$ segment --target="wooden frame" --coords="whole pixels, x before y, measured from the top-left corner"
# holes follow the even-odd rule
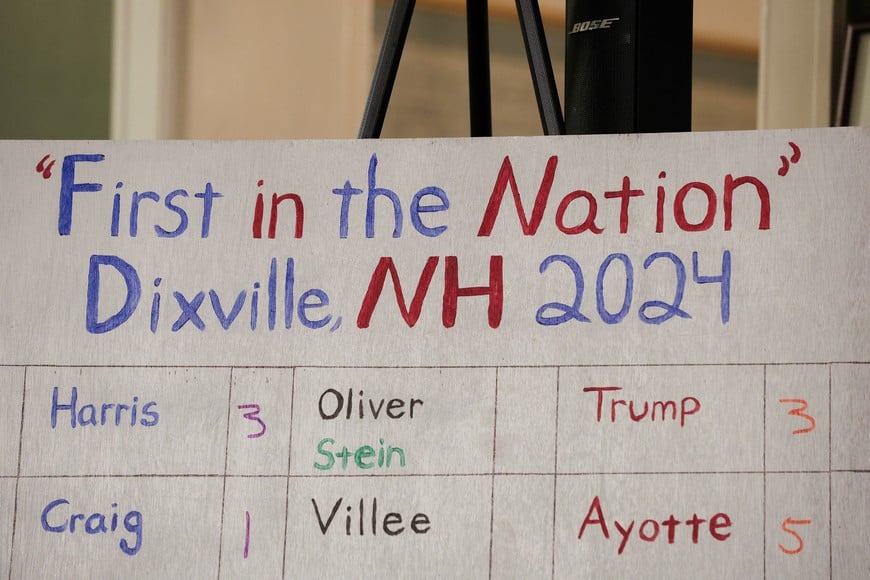
[[[870,98],[870,53],[870,21],[852,23],[848,25],[836,118],[835,122],[836,126],[859,125],[870,125],[870,112],[865,111],[857,116],[854,107],[857,95],[865,104]]]
[[[832,70],[832,61],[835,0],[763,0],[761,42],[759,57],[758,112],[757,121],[759,129],[807,127],[828,127],[831,123],[831,105],[837,99],[831,80],[836,73]]]
[[[169,0],[113,0],[113,26],[110,134],[112,139],[167,139],[181,137],[181,111],[184,64],[184,32],[187,25],[186,7],[188,3]]]

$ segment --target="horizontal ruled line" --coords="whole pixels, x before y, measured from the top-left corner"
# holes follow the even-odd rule
[[[35,368],[112,369],[218,369],[290,370],[297,369],[360,369],[383,370],[395,369],[400,370],[414,369],[429,370],[457,369],[538,369],[573,368],[619,368],[726,367],[787,366],[838,365],[869,365],[870,361],[847,360],[843,361],[768,362],[692,363],[641,363],[619,364],[552,364],[530,365],[194,365],[90,364],[0,364],[0,368]]]
[[[582,471],[574,472],[495,472],[495,476],[513,477],[524,476],[574,477],[581,476],[611,476],[634,475],[727,475],[731,474],[736,475],[758,475],[764,473],[760,471],[614,471],[604,472]]]
[[[237,474],[207,473],[176,473],[168,474],[148,473],[126,474],[50,474],[40,475],[32,474],[16,476],[12,475],[0,475],[0,479],[65,479],[88,478],[202,478],[255,479],[315,479],[424,477],[443,478],[457,477],[526,476],[555,476],[559,477],[586,476],[657,475],[794,475],[807,474],[870,473],[870,468],[864,469],[799,470],[748,470],[656,471],[590,471],[550,472],[542,471],[516,472],[504,471],[440,473],[389,473],[367,474]]]

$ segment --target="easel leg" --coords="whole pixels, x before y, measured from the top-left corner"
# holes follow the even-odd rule
[[[357,138],[379,138],[382,129],[388,105],[411,20],[416,0],[395,0],[391,10],[369,95],[364,112],[359,132]]]
[[[561,135],[565,134],[564,120],[559,102],[558,95],[538,4],[536,0],[516,0],[517,8],[536,95],[543,129],[546,135]]]
[[[394,0],[358,136],[360,138],[379,138],[414,9],[415,0]],[[564,120],[561,109],[537,0],[516,0],[519,17],[543,129],[546,135],[561,135],[565,133]],[[467,24],[471,136],[491,136],[492,132],[487,0],[466,0]]]
[[[488,29],[488,0],[466,0],[467,26],[467,44],[469,91],[470,133],[472,137],[487,137],[492,136],[491,101],[490,67]]]

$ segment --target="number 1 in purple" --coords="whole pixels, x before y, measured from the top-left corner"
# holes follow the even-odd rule
[[[249,511],[245,511],[245,540],[243,554],[243,558],[247,559],[249,551],[250,539],[250,515]]]

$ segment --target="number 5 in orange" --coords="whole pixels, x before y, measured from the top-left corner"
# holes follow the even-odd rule
[[[808,433],[814,430],[817,425],[813,416],[805,412],[809,406],[805,399],[779,399],[779,402],[785,404],[796,404],[797,406],[789,411],[788,415],[800,417],[808,421],[810,426],[792,431],[793,435]]]
[[[795,520],[788,516],[782,523],[781,527],[783,531],[794,536],[798,543],[797,549],[789,549],[780,544],[778,544],[779,549],[784,553],[788,555],[794,555],[799,553],[803,550],[804,544],[802,537],[798,532],[790,528],[789,526],[802,525],[808,525],[812,523],[810,519],[804,520]]]

